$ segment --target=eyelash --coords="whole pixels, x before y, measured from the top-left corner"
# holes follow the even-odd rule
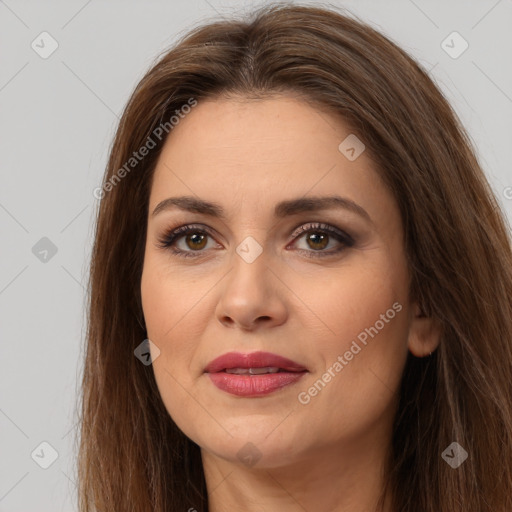
[[[326,234],[331,236],[345,246],[335,250],[326,251],[318,250],[320,251],[298,249],[298,253],[308,253],[308,257],[327,257],[341,252],[347,248],[351,247],[356,243],[351,236],[336,228],[322,223],[311,223],[309,224],[304,224],[294,231],[294,240],[305,234],[310,232]],[[214,238],[210,229],[199,225],[189,224],[170,231],[164,235],[164,237],[158,240],[158,247],[169,250],[174,254],[180,257],[189,258],[194,258],[199,257],[202,250],[192,251],[184,251],[173,246],[181,238],[190,233],[206,234]]]

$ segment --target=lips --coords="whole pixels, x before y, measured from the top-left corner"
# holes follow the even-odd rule
[[[255,369],[262,369],[266,368],[270,370],[264,373],[277,373],[275,370],[282,372],[303,372],[308,370],[305,367],[287,358],[267,352],[240,353],[236,352],[229,352],[215,359],[208,364],[205,369],[205,373],[215,373],[230,370],[230,373],[235,373],[234,370],[242,370],[236,373],[247,373],[251,374],[250,370],[252,369],[256,370],[252,374],[259,374],[264,372]]]
[[[205,369],[205,373],[209,376],[212,383],[222,391],[241,397],[258,397],[269,394],[294,383],[301,379],[308,371],[305,367],[289,359],[267,352],[257,352],[246,354],[233,352],[222,355],[210,362]]]

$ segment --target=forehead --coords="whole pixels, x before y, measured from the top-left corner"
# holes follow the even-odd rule
[[[284,198],[311,195],[340,194],[358,202],[366,203],[390,199],[369,155],[364,151],[352,162],[339,149],[340,144],[354,134],[341,118],[292,97],[278,96],[263,100],[227,99],[202,100],[174,126],[165,143],[155,169],[149,209],[167,196],[183,194],[209,198],[238,208],[278,202]]]

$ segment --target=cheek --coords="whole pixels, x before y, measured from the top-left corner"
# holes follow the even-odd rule
[[[204,300],[202,304],[200,298],[204,297],[205,289],[194,286],[195,279],[188,279],[182,275],[168,272],[167,266],[158,259],[150,256],[145,261],[141,282],[141,299],[148,337],[160,350],[159,356],[153,361],[152,366],[155,378],[163,404],[174,421],[187,435],[195,435],[190,429],[191,425],[200,428],[200,420],[196,426],[195,418],[202,418],[203,411],[190,395],[194,383],[194,375],[191,369],[191,364],[197,356],[198,347],[196,341],[205,327],[202,323],[202,319],[207,319],[208,315],[204,311]],[[201,317],[196,313],[201,310]]]
[[[343,268],[336,278],[324,283],[323,292],[308,294],[308,304],[328,329],[322,337],[315,340],[319,356],[319,371],[301,387],[298,401],[304,408],[307,415],[322,428],[332,432],[343,431],[348,435],[357,433],[374,422],[389,409],[400,382],[407,355],[408,312],[407,305],[407,285],[405,267],[384,258],[376,259],[371,265],[368,261],[363,265]]]
[[[173,264],[166,256],[149,254],[146,258],[141,280],[141,295],[143,311],[149,338],[162,350],[169,351],[169,340],[180,340],[172,344],[174,349],[178,350],[178,355],[183,349],[191,348],[194,344],[185,342],[193,338],[197,333],[201,332],[201,320],[204,316],[199,317],[194,313],[204,305],[205,293],[210,285],[201,281],[196,272],[195,276],[173,270]]]
[[[301,320],[305,329],[313,338],[319,353],[332,356],[350,348],[351,341],[363,333],[360,338],[364,341],[364,331],[377,323],[378,337],[389,338],[390,342],[402,343],[397,334],[406,328],[405,308],[408,299],[407,274],[404,262],[383,251],[374,250],[362,257],[348,259],[343,265],[328,272],[323,271],[314,276],[302,273],[302,277],[296,278],[301,274],[295,273],[293,277],[293,291],[306,304]],[[399,306],[392,307],[395,302],[403,306],[398,313]]]

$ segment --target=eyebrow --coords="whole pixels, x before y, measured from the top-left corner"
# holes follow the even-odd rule
[[[275,207],[274,212],[274,216],[278,218],[283,218],[305,212],[313,212],[330,209],[344,209],[353,212],[372,224],[374,224],[370,216],[365,209],[355,202],[350,199],[335,195],[333,196],[311,196],[279,202]],[[226,213],[220,204],[213,202],[203,200],[192,196],[180,196],[178,197],[170,197],[160,202],[153,211],[152,216],[153,217],[166,210],[179,209],[185,211],[202,214],[226,221]]]

